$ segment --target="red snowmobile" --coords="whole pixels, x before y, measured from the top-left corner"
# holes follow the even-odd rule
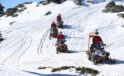
[[[88,50],[86,52],[88,56],[88,59],[94,63],[96,65],[102,63],[115,63],[115,59],[112,59],[109,57],[110,53],[104,50],[105,45],[101,45],[101,48],[99,49],[95,48],[93,44],[90,44],[90,40],[93,36],[93,33],[90,33],[88,43]]]

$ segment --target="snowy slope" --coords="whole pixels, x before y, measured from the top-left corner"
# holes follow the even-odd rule
[[[102,13],[101,11],[103,10],[106,3],[102,3],[94,5],[88,6],[90,7],[83,6],[79,6],[75,5],[72,1],[68,1],[59,5],[52,3],[46,6],[42,5],[38,6],[40,7],[36,7],[37,3],[34,3],[26,5],[27,9],[21,13],[20,12],[18,17],[2,17],[0,21],[0,30],[2,31],[2,35],[7,39],[0,43],[0,71],[1,75],[4,74],[4,76],[31,76],[54,75],[52,76],[58,75],[62,76],[73,75],[79,75],[74,71],[69,72],[67,71],[65,72],[51,73],[50,70],[51,69],[41,70],[36,69],[40,66],[47,67],[58,67],[67,65],[68,66],[84,66],[96,69],[100,71],[100,74],[97,76],[123,76],[124,72],[124,50],[123,52],[124,46],[124,37],[123,32],[124,34],[124,28],[121,26],[124,25],[124,20],[116,15],[118,14],[116,13]],[[111,57],[117,59],[117,63],[112,65],[107,64],[97,65],[93,65],[93,63],[89,61],[85,52],[83,51],[87,50],[88,40],[88,34],[97,29],[98,29],[103,40],[107,45],[105,49],[111,53]],[[59,29],[59,31],[61,30],[66,37],[66,45],[67,43],[69,50],[73,52],[71,53],[66,53],[56,54],[56,50],[55,45],[56,39],[49,39],[50,26],[51,22],[56,20],[56,16],[57,16],[59,12],[60,14],[61,12],[65,27],[64,29]],[[49,11],[53,12],[51,14],[45,17],[45,13]],[[16,22],[11,25],[9,23],[14,21]],[[121,4],[123,3],[117,2]]]

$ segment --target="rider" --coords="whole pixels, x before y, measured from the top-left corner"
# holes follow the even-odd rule
[[[56,23],[53,21],[51,25],[51,33],[53,33],[56,29],[57,31]]]
[[[61,31],[57,36],[57,42],[60,44],[64,44],[65,40],[65,38],[63,34],[62,33]]]
[[[56,27],[56,23],[53,21],[51,25],[51,28],[55,29]]]
[[[59,22],[60,21],[62,21],[61,14],[59,13],[56,20]]]
[[[58,14],[56,21],[57,21],[57,26],[61,28],[63,28],[63,23],[62,19],[61,14]]]
[[[99,37],[99,33],[100,32],[96,31],[94,36],[93,37],[93,46],[97,49],[101,49],[101,46],[104,44],[100,36]]]

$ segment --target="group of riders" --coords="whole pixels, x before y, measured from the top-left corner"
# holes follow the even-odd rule
[[[97,64],[98,62],[102,63],[100,62],[108,61],[113,62],[111,63],[115,62],[114,60],[109,57],[110,53],[106,51],[105,52],[104,46],[105,48],[106,44],[105,45],[102,39],[99,35],[99,33],[97,29],[95,32],[91,32],[89,35],[88,50],[87,52],[86,50],[88,57],[88,59],[92,61],[93,62],[95,63],[93,64]],[[63,24],[63,20],[62,19],[61,14],[58,14],[56,21],[56,22],[54,21],[52,22],[50,30],[50,40],[51,38],[52,37],[57,39],[56,44],[57,48],[56,46],[57,53],[62,52],[69,52],[68,49],[67,45],[65,43],[66,39],[65,41],[65,37],[62,32],[63,31],[58,32],[59,27],[60,28],[62,29],[64,28]],[[2,37],[1,30],[0,33],[0,42],[4,40]]]
[[[102,39],[99,35],[99,33],[97,29],[95,32],[89,34],[89,43],[93,42],[91,43],[93,44],[88,44],[88,49],[87,53],[88,55],[88,59],[94,62],[95,64],[99,62],[110,61],[114,61],[109,57],[110,53],[104,50],[104,46],[105,48],[106,44],[105,45]],[[57,51],[67,52],[67,44],[66,46],[65,44],[65,38],[62,32],[60,32],[62,31],[58,32],[58,28],[62,28],[63,29],[64,28],[62,18],[61,16],[63,15],[59,14],[58,15],[56,19],[56,23],[55,21],[52,22],[50,32],[50,37],[58,38],[57,39],[56,44],[58,47],[57,46]],[[62,49],[65,47],[60,47],[64,45],[66,48],[66,49]]]
[[[63,23],[62,19],[61,14],[58,14],[57,18],[56,19],[57,22],[53,21],[51,25],[50,32],[50,37],[58,38],[57,39],[57,43],[61,44],[60,45],[65,43],[65,37],[62,32],[63,31],[58,32],[58,28],[62,28],[63,30]]]
[[[52,37],[57,38],[56,44],[57,48],[56,47],[57,53],[62,52],[68,52],[68,49],[66,44],[65,43],[65,37],[62,32],[63,31],[58,32],[58,28],[64,29],[62,28],[64,28],[63,24],[63,20],[62,19],[61,14],[58,14],[57,19],[56,17],[56,22],[54,21],[52,22],[50,30],[50,40],[51,38]]]

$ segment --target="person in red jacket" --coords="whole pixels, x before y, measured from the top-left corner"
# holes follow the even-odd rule
[[[97,30],[95,34],[97,35],[93,36],[93,44],[95,48],[100,49],[102,47],[100,46],[104,44],[100,36],[99,37],[99,32]]]
[[[57,21],[57,25],[59,28],[63,28],[63,23],[62,19],[61,14],[58,14],[56,21]]]
[[[51,28],[55,29],[56,27],[56,23],[53,21],[51,25]]]
[[[57,36],[57,42],[60,44],[64,44],[65,40],[65,38],[63,34],[62,33],[61,31]]]
[[[58,14],[56,21],[57,20],[58,21],[62,21],[61,14]]]
[[[58,30],[56,26],[56,23],[53,21],[51,25],[50,32],[50,36],[55,37],[57,36],[58,32]]]
[[[51,25],[51,33],[55,33],[53,32],[57,30],[56,23],[53,21]]]

